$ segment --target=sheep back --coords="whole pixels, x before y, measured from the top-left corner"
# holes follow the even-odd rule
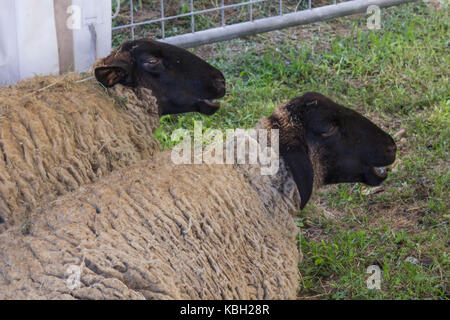
[[[292,216],[293,211],[282,205],[272,212],[268,212],[254,188],[230,165],[174,165],[165,153],[157,155],[153,161],[144,161],[127,169],[119,170],[91,185],[58,199],[42,212],[36,214],[26,236],[20,228],[12,228],[0,236],[0,299],[21,298],[44,299],[114,299],[118,298],[147,299],[286,299],[295,298],[298,284],[298,252],[295,239],[298,231]],[[74,264],[82,269],[79,285],[71,290],[67,285],[68,271]]]

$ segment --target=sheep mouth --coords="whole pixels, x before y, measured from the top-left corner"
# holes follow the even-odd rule
[[[365,178],[364,179],[364,183],[371,186],[376,186],[382,183],[387,177],[388,168],[386,167],[367,167],[364,174]]]
[[[387,178],[387,169],[386,169],[382,167],[373,167],[372,170],[373,174],[377,177],[384,180],[385,179]]]
[[[199,101],[211,107],[216,108],[220,108],[220,103],[216,101],[207,99],[202,99]]]
[[[368,164],[364,171],[365,171],[366,183],[373,186],[378,185],[386,179],[390,170],[390,165],[394,163],[395,159],[395,155],[393,158],[384,159],[373,162],[375,163]]]
[[[208,99],[199,99],[197,103],[198,109],[199,112],[206,115],[211,115],[217,112],[220,107],[220,103],[216,101]]]

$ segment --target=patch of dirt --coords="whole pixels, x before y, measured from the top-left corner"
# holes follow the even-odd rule
[[[408,231],[412,231],[417,230],[420,224],[420,216],[424,213],[424,209],[414,204],[402,205],[397,205],[391,206],[384,203],[375,203],[370,207],[370,211],[368,213],[368,221],[371,226],[378,227],[389,225],[393,231],[397,231],[401,230]]]

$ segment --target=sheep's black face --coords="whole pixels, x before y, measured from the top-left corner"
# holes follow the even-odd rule
[[[337,104],[320,94],[316,93],[307,93],[301,97],[293,99],[289,104],[276,111],[272,117],[280,128],[280,151],[292,172],[301,196],[303,209],[311,194],[313,182],[313,166],[311,161],[320,161],[322,183],[329,184],[348,182],[361,182],[373,186],[378,185],[386,179],[387,173],[382,167],[392,164],[395,160],[396,148],[394,140],[385,132],[359,113]],[[311,156],[312,149],[315,155]]]
[[[191,112],[198,112],[209,115],[214,114],[220,107],[219,103],[212,101],[224,96],[226,91],[224,76],[220,71],[193,54],[183,49],[167,44],[148,39],[142,39],[124,43],[108,57],[103,60],[104,65],[96,68],[95,72],[97,80],[109,88],[117,83],[119,83],[133,87],[146,87],[153,91],[158,100],[161,115]]]
[[[309,147],[318,149],[322,165],[326,171],[324,175],[324,183],[329,184],[345,182],[361,182],[373,186],[378,185],[385,180],[387,176],[386,172],[382,167],[392,164],[395,160],[396,146],[392,137],[359,113],[335,103],[329,99],[317,93],[308,93],[292,101],[290,111],[295,115],[295,109],[301,110],[306,142]]]

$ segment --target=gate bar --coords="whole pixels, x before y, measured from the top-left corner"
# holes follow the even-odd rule
[[[266,32],[298,25],[307,24],[319,21],[323,21],[339,17],[366,12],[369,5],[376,5],[381,8],[399,5],[405,3],[416,2],[420,0],[355,0],[314,8],[307,10],[261,19],[206,30],[167,38],[163,40],[164,42],[186,48],[193,47],[216,42],[228,40],[243,36]]]

